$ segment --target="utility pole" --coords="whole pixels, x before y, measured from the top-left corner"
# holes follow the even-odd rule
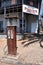
[[[24,33],[24,15],[23,8],[24,0],[22,0],[22,33]]]
[[[24,0],[22,0],[22,30],[23,40],[25,38],[24,31],[24,15],[23,8]]]
[[[40,25],[39,24],[40,20],[39,22],[40,13],[41,1],[42,0],[39,0],[38,3],[38,10],[39,8],[38,17],[38,36],[40,31]]]
[[[4,2],[3,1],[4,5],[4,32],[6,32],[6,18],[5,20],[6,12],[6,6]]]
[[[38,36],[39,34],[39,18],[40,12],[38,12]],[[39,8],[39,1],[38,3],[38,10]]]

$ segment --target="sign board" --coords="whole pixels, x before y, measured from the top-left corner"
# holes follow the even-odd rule
[[[22,8],[23,12],[26,13],[33,14],[34,15],[38,15],[39,9],[31,6],[25,5],[23,3]]]

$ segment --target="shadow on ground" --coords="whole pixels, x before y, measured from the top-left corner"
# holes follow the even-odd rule
[[[31,63],[23,63],[19,62],[15,64],[18,65],[39,65],[41,64]]]
[[[25,40],[25,38],[29,39],[27,41],[23,41],[22,44],[24,44],[24,47],[28,47],[27,46],[36,42],[39,41],[40,47],[42,47],[43,48],[43,46],[41,44],[42,41],[43,43],[43,34],[31,34],[33,35],[29,35],[25,36],[23,40]]]

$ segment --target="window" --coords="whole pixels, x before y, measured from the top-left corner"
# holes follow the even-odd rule
[[[11,0],[3,0],[2,3],[2,7],[6,6],[10,6],[11,4]]]
[[[22,0],[16,0],[17,4],[22,4]]]
[[[24,4],[32,6],[38,8],[38,0],[24,0]]]
[[[33,0],[33,4],[34,2],[33,6],[38,8],[38,0]]]
[[[1,1],[0,3],[0,8],[1,6]]]
[[[0,33],[3,33],[4,32],[3,25],[3,21],[0,21]]]

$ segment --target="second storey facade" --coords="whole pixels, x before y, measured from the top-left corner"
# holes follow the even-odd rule
[[[39,8],[38,7],[41,2],[41,0],[40,1],[38,0],[0,0],[0,33],[6,33],[7,25],[16,25],[17,27],[17,31],[16,29],[17,33],[23,33],[21,32],[28,33],[37,33],[38,29],[38,22]],[[14,18],[13,18],[8,19],[10,18],[7,19],[5,18],[9,16],[11,17],[14,16]]]

